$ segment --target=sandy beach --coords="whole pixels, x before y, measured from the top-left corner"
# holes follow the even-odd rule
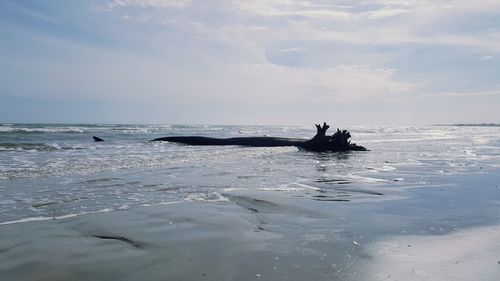
[[[342,153],[314,153],[286,148],[203,147],[143,142],[164,133],[164,126],[93,126],[18,125],[5,127],[12,141],[29,136],[33,143],[7,146],[0,156],[0,178],[0,281],[94,280],[98,281],[173,280],[313,280],[317,281],[424,280],[499,280],[500,175],[498,169],[498,134],[490,128],[478,130],[467,128],[394,128],[391,134],[382,129],[360,128],[357,135],[374,150],[368,152]],[[181,134],[226,135],[238,134],[234,127],[175,126],[168,128],[169,132]],[[96,144],[90,141],[86,133],[116,140]],[[270,135],[279,135],[283,128],[271,127],[257,128]],[[285,134],[300,137],[309,131],[298,128]],[[51,139],[49,144],[35,142],[43,136]],[[118,140],[127,131],[128,139]],[[480,136],[481,146],[474,143]],[[406,138],[407,142],[391,141]],[[475,136],[464,140],[463,135]]]
[[[344,232],[352,223],[343,218],[350,210],[338,208],[339,214],[332,215],[329,209],[312,208],[306,204],[300,206],[300,200],[281,200],[277,197],[266,200],[258,197],[238,196],[224,202],[186,202],[112,212],[91,214],[62,219],[0,225],[0,270],[3,280],[244,280],[475,280],[497,280],[500,273],[500,226],[478,227],[461,230],[442,235],[411,235],[389,236],[374,240],[364,236]],[[367,217],[365,224],[376,217]]]
[[[500,275],[500,226],[489,226],[461,230],[445,235],[409,236],[400,236],[388,238],[377,242],[370,246],[368,250],[373,259],[366,268],[366,276],[364,280],[373,280],[416,281],[425,280],[429,281],[448,280],[466,281],[471,280],[493,281],[499,279]]]
[[[93,214],[65,219],[13,224],[0,226],[0,270],[3,280],[214,280],[304,280],[312,278],[316,280],[327,280],[338,274],[336,266],[332,266],[326,248],[324,252],[304,244],[316,240],[326,240],[328,235],[310,235],[299,244],[292,242],[289,234],[280,234],[279,230],[267,231],[266,222],[259,220],[255,214],[259,212],[286,220],[288,216],[275,211],[274,204],[256,200],[252,207],[245,208],[229,202],[223,203],[190,202],[116,212]],[[301,220],[305,221],[319,219],[318,214],[303,212]]]

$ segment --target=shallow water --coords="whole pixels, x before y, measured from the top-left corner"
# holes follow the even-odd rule
[[[192,280],[210,271],[205,265],[214,263],[211,257],[243,267],[211,270],[217,274],[214,280],[252,280],[256,278],[300,280],[366,280],[360,267],[369,263],[372,258],[365,247],[385,237],[396,235],[442,235],[468,227],[499,224],[500,217],[500,128],[496,127],[349,127],[353,141],[371,150],[366,152],[334,153],[312,153],[289,147],[266,148],[191,146],[147,141],[154,138],[171,135],[236,136],[268,136],[308,138],[315,134],[314,127],[240,126],[101,125],[18,125],[5,124],[0,126],[0,228],[13,235],[0,242],[0,258],[12,262],[2,270],[15,278],[23,275],[23,264],[31,261],[20,253],[40,253],[40,264],[48,253],[61,257],[69,271],[89,270],[88,274],[102,280],[123,280],[121,275],[100,269],[98,264],[81,266],[81,257],[91,259],[96,253],[115,267],[123,269],[133,264],[151,280],[169,273],[170,266],[160,269],[150,266],[164,263],[166,249],[178,251],[194,250],[193,245],[212,249],[197,254],[199,265],[181,264],[185,270],[172,275],[175,280]],[[118,258],[97,243],[86,250],[69,249],[70,257],[57,250],[41,249],[39,244],[12,252],[18,245],[27,242],[16,236],[21,228],[38,229],[26,240],[41,239],[46,247],[57,249],[59,241],[86,244],[89,237],[108,237],[111,232],[127,239],[118,241],[126,254]],[[191,227],[180,233],[165,228],[174,220],[168,214],[174,210],[181,213]],[[160,246],[140,249],[142,258],[126,256],[137,241]],[[99,220],[119,222],[120,228],[111,230]],[[92,135],[104,138],[105,142],[93,143]],[[227,226],[224,218],[234,220],[235,225]],[[148,224],[145,230],[136,229],[139,224]],[[35,270],[29,279],[41,272]],[[47,235],[43,229],[53,229]]]
[[[393,194],[412,186],[430,186],[458,174],[476,174],[500,167],[500,128],[442,127],[401,127],[393,128],[371,127],[350,127],[353,141],[370,148],[369,152],[334,153],[327,154],[304,152],[291,147],[273,148],[221,147],[199,147],[147,141],[156,137],[173,135],[236,136],[279,136],[307,138],[314,134],[313,128],[268,126],[181,126],[159,125],[72,125],[2,124],[0,128],[0,223],[22,220],[61,217],[99,211],[123,210],[132,207],[147,206],[187,200],[201,200],[216,201],[225,200],[224,194],[245,191],[271,192],[276,191],[287,191],[286,196],[304,196],[317,201],[388,200]],[[105,142],[96,143],[92,141],[93,134],[105,138]]]

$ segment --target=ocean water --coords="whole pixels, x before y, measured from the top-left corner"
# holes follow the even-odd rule
[[[179,135],[197,135],[218,137],[267,136],[310,138],[316,133],[314,127],[272,126],[215,126],[149,125],[51,124],[0,124],[0,224],[7,224],[36,220],[56,219],[98,212],[108,212],[188,201],[227,201],[239,194],[254,193],[292,198],[302,198],[311,204],[326,202],[333,204],[354,204],[358,202],[381,202],[403,198],[407,195],[405,191],[415,187],[443,187],[453,178],[491,173],[500,169],[500,127],[465,127],[443,126],[413,127],[349,127],[353,141],[368,148],[368,152],[332,153],[315,153],[299,150],[293,147],[257,148],[229,146],[189,146],[163,142],[148,142],[157,137]],[[93,142],[94,135],[104,138],[105,142]]]
[[[349,280],[499,280],[500,216],[500,127],[465,127],[443,126],[411,127],[383,127],[341,126],[351,132],[353,141],[370,150],[345,153],[313,153],[290,147],[257,148],[230,146],[189,146],[148,140],[163,136],[194,135],[221,137],[264,136],[311,138],[315,133],[315,126],[220,126],[57,124],[0,124],[0,276],[8,280]],[[105,142],[92,142],[93,135],[103,138]]]

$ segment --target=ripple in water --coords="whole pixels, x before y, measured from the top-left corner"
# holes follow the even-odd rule
[[[400,127],[392,128],[370,127],[352,127],[353,142],[369,147],[370,152],[334,153],[313,153],[300,151],[292,147],[274,148],[225,147],[198,147],[148,141],[158,137],[170,135],[199,135],[224,137],[266,135],[282,137],[307,138],[315,134],[314,127],[244,126],[182,126],[160,125],[35,125],[1,124],[0,129],[0,222],[28,220],[32,218],[56,218],[87,213],[165,204],[187,200],[224,201],[227,196],[237,196],[251,192],[279,194],[318,201],[349,202],[364,200],[380,200],[402,195],[399,191],[412,186],[430,185],[438,177],[474,172],[480,173],[490,168],[497,168],[500,158],[500,134],[496,128],[440,127]],[[107,141],[98,144],[92,141],[93,134],[102,137]]]

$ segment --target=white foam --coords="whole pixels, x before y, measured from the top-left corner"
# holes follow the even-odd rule
[[[387,139],[363,140],[363,143],[381,143],[394,142],[398,143],[403,142],[414,142],[427,141],[446,140],[455,139],[455,137],[443,136],[437,136],[435,137],[429,137],[409,138],[397,138]]]
[[[344,176],[346,177],[355,180],[357,180],[361,182],[371,183],[382,182],[387,182],[387,180],[378,178],[369,177],[357,175],[352,174],[348,174]]]
[[[229,187],[231,188],[225,188],[221,190],[224,192],[235,192],[248,190],[248,188],[241,188]]]
[[[42,127],[38,128],[18,127],[12,127],[8,126],[10,127],[0,127],[0,132],[16,132],[37,133],[61,133],[65,132],[70,133],[82,133],[88,131],[93,128],[77,127]]]
[[[17,220],[2,222],[1,221],[0,225],[6,225],[20,223],[32,222],[39,221],[44,221],[54,219],[51,217],[46,217],[40,216],[42,217],[35,217],[25,218]]]
[[[141,207],[146,207],[161,206],[175,204],[181,203],[182,202],[175,201],[171,201],[169,202],[164,202],[152,204],[142,204]]]
[[[258,190],[269,191],[274,191],[287,192],[291,192],[302,191],[306,189],[304,188],[298,188],[287,186],[278,186],[276,187],[268,187],[258,188]]]
[[[473,158],[471,159],[477,158],[477,154],[473,152],[470,150],[466,150],[464,151],[466,155],[467,156],[469,156],[466,158]]]
[[[434,281],[450,280],[459,281],[479,280],[486,281],[493,281],[500,280],[500,226],[493,226],[469,229],[445,235],[427,236],[397,236],[377,242],[368,248],[368,252],[373,256],[363,273],[367,277],[361,280],[396,280],[415,281],[419,280]]]
[[[196,193],[188,194],[185,200],[188,201],[198,201],[217,202],[226,202],[230,200],[216,192],[212,192],[210,193]]]
[[[303,188],[301,189],[310,189],[316,191],[318,191],[322,188],[316,187],[299,182],[294,182],[296,183],[292,183],[289,188],[293,188],[294,185],[298,186]]]
[[[115,210],[111,208],[105,208],[100,210],[87,212],[82,212],[70,214],[65,215],[48,217],[42,216],[36,217],[32,217],[9,221],[4,222],[0,222],[0,225],[7,225],[21,223],[35,222],[39,221],[56,220],[65,219],[78,216],[97,213],[101,213],[113,211]]]

